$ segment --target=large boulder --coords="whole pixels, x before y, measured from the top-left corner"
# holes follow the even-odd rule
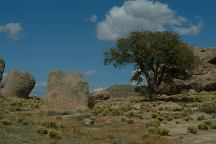
[[[2,80],[3,74],[5,67],[5,63],[3,59],[0,59],[0,82]]]
[[[87,107],[89,91],[89,87],[86,81],[84,81],[82,74],[76,72],[66,73],[60,71],[58,72],[52,72],[49,74],[49,78],[45,100],[48,110],[53,111],[71,111],[79,109],[86,109]]]
[[[13,96],[27,98],[31,92],[35,85],[35,80],[33,76],[29,73],[27,72],[23,72],[17,71],[13,70],[15,71],[10,72],[6,78],[4,86],[2,90],[1,91],[2,96],[6,97]]]
[[[216,91],[216,48],[194,48],[194,54],[200,59],[199,64],[191,74],[190,73],[191,77],[185,80],[180,80],[176,79],[172,84],[164,86],[165,85],[161,85],[160,91],[162,92],[160,93],[171,94],[175,94],[192,89],[196,90],[197,92],[204,91]],[[163,91],[166,90],[165,92]]]

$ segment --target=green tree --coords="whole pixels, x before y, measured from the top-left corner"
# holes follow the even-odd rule
[[[104,64],[106,65],[110,64],[117,68],[122,68],[125,66],[130,65],[134,65],[135,72],[130,80],[135,81],[139,84],[145,79],[146,79],[148,85],[148,89],[153,93],[159,93],[159,87],[162,82],[166,83],[170,83],[175,78],[183,79],[187,77],[190,71],[194,69],[196,65],[197,57],[194,55],[192,47],[182,41],[180,37],[177,33],[167,32],[155,32],[146,31],[142,32],[132,32],[128,37],[117,40],[116,44],[116,48],[112,48],[104,53]]]

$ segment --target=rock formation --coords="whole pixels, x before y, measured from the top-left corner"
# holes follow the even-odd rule
[[[0,59],[0,82],[2,79],[5,66],[5,63],[3,59]]]
[[[10,72],[6,78],[5,82],[4,87],[1,91],[2,96],[6,97],[13,96],[21,97],[26,98],[28,97],[35,85],[35,80],[33,76],[29,73],[27,72],[23,72],[17,71],[13,70],[15,71]]]
[[[49,74],[49,78],[45,100],[47,108],[52,111],[72,111],[78,109],[83,109],[87,108],[87,104],[89,92],[89,88],[88,83],[84,81],[83,76],[79,73],[73,72],[69,73],[65,73],[60,71],[61,72],[52,72]]]
[[[215,91],[216,89],[216,48],[194,48],[194,54],[199,57],[200,61],[199,62],[199,66],[191,73],[191,77],[189,79],[185,80],[180,80],[176,79],[171,85],[161,85],[161,93],[170,94],[174,94],[179,93],[182,91],[186,91],[192,89],[196,90],[197,92],[204,91]]]

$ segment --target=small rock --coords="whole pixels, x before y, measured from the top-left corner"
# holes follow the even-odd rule
[[[208,92],[203,90],[199,93],[202,95],[208,95],[210,93]]]
[[[91,119],[84,119],[82,123],[84,126],[90,126],[94,125],[94,121]]]
[[[190,110],[194,111],[198,111],[200,109],[198,107],[194,107]]]
[[[199,94],[198,93],[196,90],[192,89],[191,88],[188,92],[188,94],[193,95]]]

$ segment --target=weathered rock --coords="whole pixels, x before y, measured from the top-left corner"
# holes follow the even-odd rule
[[[45,98],[46,105],[49,110],[58,111],[72,111],[78,109],[86,109],[87,107],[87,103],[89,92],[89,88],[88,83],[84,81],[83,76],[79,73],[74,72],[68,73],[67,74],[63,72],[59,71],[60,72],[52,72],[49,74],[49,78],[46,95]]]
[[[86,126],[90,126],[94,125],[94,121],[91,119],[86,119],[88,118],[84,119],[82,122],[82,125]]]
[[[196,90],[192,89],[191,88],[188,92],[188,94],[193,95],[199,94]]]
[[[95,98],[97,100],[108,100],[110,97],[109,93],[105,90],[100,90],[102,91],[97,91],[92,93],[90,96],[91,97]]]
[[[1,92],[4,97],[14,96],[26,98],[28,97],[35,85],[35,80],[33,76],[31,74],[27,72],[23,72],[17,71],[13,70],[15,71],[10,72],[6,78],[5,82],[4,87],[1,91]]]
[[[0,59],[0,82],[2,80],[3,74],[5,67],[5,63],[3,59]]]
[[[174,82],[172,84],[164,86],[165,85],[162,85],[160,91],[162,92],[160,93],[171,94],[176,94],[181,92],[185,90],[195,89],[198,93],[199,92],[203,90],[204,91],[215,91],[216,89],[216,48],[194,48],[194,54],[199,57],[200,60],[199,65],[190,75],[192,76],[188,79],[184,80],[174,80]]]
[[[198,94],[205,95],[209,95],[209,92],[203,90]]]

